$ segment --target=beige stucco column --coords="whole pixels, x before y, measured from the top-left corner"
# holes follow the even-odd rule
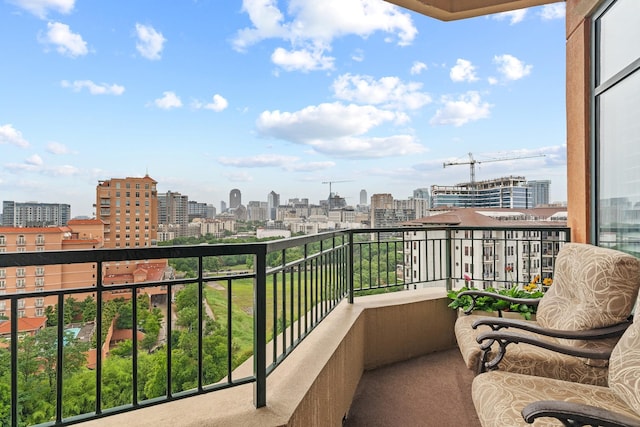
[[[572,241],[590,243],[591,221],[590,215],[591,193],[591,155],[590,151],[591,129],[590,121],[591,107],[591,21],[590,16],[603,0],[566,0],[566,103],[567,125],[567,176],[568,216],[572,234]]]

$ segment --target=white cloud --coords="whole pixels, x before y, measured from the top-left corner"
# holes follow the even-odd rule
[[[364,51],[361,49],[356,49],[356,51],[352,54],[351,59],[357,62],[361,62],[364,60],[365,54],[364,56]]]
[[[487,80],[490,85],[495,85],[499,83],[499,80],[497,78],[493,77],[489,77]]]
[[[408,83],[404,83],[397,77],[383,77],[377,80],[370,76],[353,75],[348,73],[337,77],[332,84],[336,98],[344,100],[366,104],[382,105],[386,108],[411,109],[418,109],[431,102],[431,96],[425,92],[421,92],[422,84],[413,82]]]
[[[293,50],[289,51],[283,48],[276,48],[271,57],[272,62],[287,71],[293,71],[297,70],[305,72],[317,70],[329,70],[334,68],[334,62],[335,58],[323,55],[325,49],[321,48],[316,48],[312,50],[307,49]]]
[[[57,22],[49,22],[47,25],[48,30],[45,36],[39,36],[39,41],[44,44],[51,44],[56,46],[56,51],[60,54],[74,58],[80,56],[86,55],[88,52],[87,44],[86,43],[79,34],[73,33],[68,25]]]
[[[329,69],[333,67],[333,58],[327,57],[324,53],[331,50],[331,42],[336,38],[348,35],[354,35],[365,38],[377,31],[381,31],[396,36],[398,45],[410,45],[418,32],[413,24],[410,15],[399,8],[388,3],[375,0],[326,0],[322,2],[310,2],[306,0],[291,0],[286,11],[288,15],[279,9],[277,0],[243,0],[242,10],[248,14],[253,26],[239,30],[233,42],[233,47],[239,51],[244,51],[250,46],[266,39],[279,39],[290,44],[289,48],[278,47],[272,56],[272,60],[287,71],[300,70],[304,71]]]
[[[175,108],[179,108],[183,106],[182,102],[178,96],[173,92],[169,91],[165,91],[162,98],[159,98],[154,101],[155,106],[159,108],[167,110]]]
[[[489,117],[491,105],[482,101],[479,93],[474,91],[470,91],[465,94],[461,95],[456,99],[452,97],[446,96],[442,98],[443,108],[438,109],[434,117],[430,120],[430,124],[435,125],[453,125],[457,127],[461,126],[469,122]]]
[[[161,33],[156,30],[151,26],[136,23],[136,33],[138,40],[136,44],[136,48],[143,57],[150,60],[159,60],[166,40]]]
[[[124,87],[116,84],[112,84],[110,85],[105,83],[97,84],[89,80],[78,80],[71,82],[64,80],[61,82],[61,86],[65,88],[70,88],[77,93],[83,89],[87,89],[91,95],[97,95],[107,94],[111,95],[122,95],[126,89]]]
[[[73,166],[68,165],[56,166],[47,166],[39,154],[33,154],[27,158],[21,163],[11,163],[3,165],[5,169],[16,173],[29,172],[40,174],[46,176],[51,176],[55,177],[62,176],[72,176],[80,174],[80,170]]]
[[[19,147],[26,148],[30,146],[29,142],[25,139],[23,137],[21,132],[13,127],[10,123],[5,125],[0,125],[0,145],[8,144],[11,145],[15,145]]]
[[[249,182],[253,181],[253,177],[249,174],[248,173],[243,171],[238,171],[240,172],[234,172],[225,174],[226,177],[232,182]]]
[[[309,172],[329,169],[336,166],[336,163],[331,161],[325,161],[323,162],[310,162],[302,163],[298,162],[285,165],[283,168],[288,171],[305,172]]]
[[[220,112],[224,110],[228,107],[228,102],[225,98],[218,94],[215,94],[212,99],[212,102],[208,103],[204,103],[199,101],[194,101],[191,106],[196,109],[208,109],[216,112]]]
[[[270,154],[263,154],[249,157],[238,157],[234,158],[224,157],[219,158],[218,161],[221,165],[242,168],[265,168],[272,167],[279,168],[286,171],[301,172],[308,172],[329,169],[337,164],[331,161],[315,162],[302,162],[300,157]]]
[[[44,163],[42,159],[39,155],[35,154],[31,155],[33,156],[28,157],[25,161],[26,164],[36,166],[40,166]]]
[[[420,74],[424,71],[428,69],[427,65],[424,63],[419,61],[415,61],[412,66],[410,70],[410,74],[415,75]]]
[[[68,154],[70,153],[70,150],[64,144],[56,142],[49,142],[46,147],[46,149],[49,153],[57,155]]]
[[[270,154],[263,154],[250,157],[240,157],[236,158],[222,157],[218,159],[218,162],[226,166],[254,168],[265,167],[283,167],[288,164],[297,162],[301,159],[297,158],[299,157]]]
[[[544,20],[564,19],[566,12],[566,5],[563,1],[563,3],[558,3],[546,5],[543,6],[540,12],[540,17]]]
[[[266,111],[261,114],[257,122],[257,130],[261,135],[276,138],[311,147],[316,152],[336,157],[371,158],[412,154],[424,151],[424,147],[417,142],[412,135],[394,135],[386,137],[369,137],[364,135],[371,130],[388,122],[403,123],[409,120],[405,114],[382,110],[372,106],[344,105],[340,103],[326,103],[315,106],[310,106],[295,112]]]
[[[511,25],[519,23],[523,21],[527,13],[526,8],[517,10],[499,13],[492,15],[492,18],[500,21],[505,20],[509,20]]]
[[[451,68],[450,73],[450,77],[452,81],[457,82],[471,82],[479,80],[475,72],[475,67],[470,61],[463,59],[457,59],[456,65]]]
[[[508,54],[496,55],[492,61],[498,65],[498,70],[506,79],[511,81],[518,80],[530,74],[533,67],[532,65],[526,65],[524,62],[513,56]]]
[[[9,0],[9,2],[25,10],[42,19],[46,18],[49,11],[53,11],[64,14],[68,14],[74,9],[75,0]]]

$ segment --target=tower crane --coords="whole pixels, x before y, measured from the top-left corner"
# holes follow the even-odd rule
[[[476,183],[475,178],[475,165],[481,163],[494,162],[512,160],[529,158],[540,157],[544,157],[544,154],[540,154],[524,156],[507,157],[501,158],[484,160],[480,161],[474,159],[472,153],[468,153],[469,161],[453,162],[444,162],[442,167],[446,168],[448,166],[469,164],[470,168],[470,185],[473,190],[475,190]]]
[[[333,196],[332,189],[332,184],[346,182],[351,182],[351,180],[335,180],[333,181],[323,181],[322,184],[328,184],[329,186],[329,192],[328,203],[330,210],[332,207],[332,205],[331,200]]]

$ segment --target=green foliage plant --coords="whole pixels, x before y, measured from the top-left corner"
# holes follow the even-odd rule
[[[519,301],[515,302],[499,298],[502,296],[521,300],[526,299],[537,299],[542,297],[544,293],[536,289],[527,290],[520,288],[517,284],[507,288],[489,288],[482,290],[472,287],[463,287],[456,290],[452,290],[448,292],[448,297],[452,300],[448,306],[453,309],[461,309],[466,312],[471,311],[499,312],[512,312],[519,313],[525,320],[530,320],[532,315],[536,313],[537,308],[537,304],[532,305]],[[482,295],[475,296],[458,294],[466,291],[475,291],[482,292]]]

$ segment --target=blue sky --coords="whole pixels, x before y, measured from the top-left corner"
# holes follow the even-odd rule
[[[137,0],[128,2],[75,0],[0,0],[0,181],[0,200],[71,203],[72,215],[92,215],[97,180],[148,174],[158,182],[158,191],[177,191],[199,202],[213,203],[217,210],[233,188],[241,189],[243,205],[254,200],[266,201],[270,190],[281,194],[281,200],[306,197],[315,204],[330,191],[325,181],[341,181],[331,187],[351,204],[358,204],[360,189],[407,199],[415,188],[468,182],[470,169],[467,163],[443,168],[443,162],[466,162],[473,153],[477,181],[515,174],[533,179],[551,179],[551,201],[566,201],[565,58],[564,3],[453,22],[441,22],[378,0],[281,0]],[[498,162],[483,161],[518,157]]]

